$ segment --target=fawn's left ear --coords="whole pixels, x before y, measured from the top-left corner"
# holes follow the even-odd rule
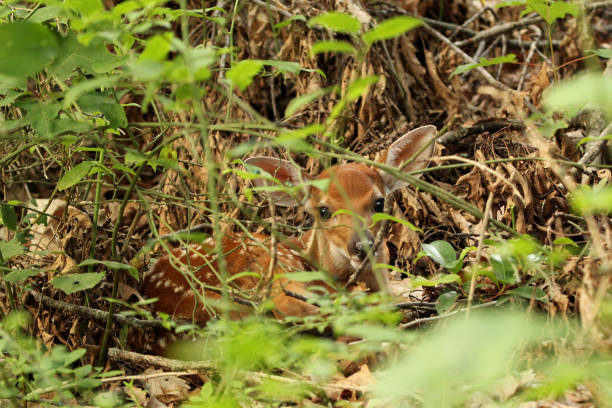
[[[309,180],[308,176],[299,168],[292,163],[288,161],[276,158],[261,156],[248,158],[244,161],[246,165],[257,167],[267,173],[278,181],[282,187],[283,184],[288,187],[301,184],[305,181]],[[274,205],[285,207],[294,207],[299,205],[298,201],[285,191],[277,191],[267,192]],[[275,181],[267,180],[263,177],[254,179],[253,182],[257,187],[269,186],[280,187]],[[297,193],[299,195],[303,194],[303,190]]]
[[[413,130],[407,133],[394,142],[387,150],[385,165],[398,168],[407,161],[411,160],[410,163],[401,168],[403,172],[408,172],[424,168],[428,165],[429,159],[433,153],[433,141],[437,133],[436,127],[432,125],[427,125]],[[383,171],[379,170],[384,182],[387,192],[391,192],[409,184],[407,182],[397,179],[391,175]]]

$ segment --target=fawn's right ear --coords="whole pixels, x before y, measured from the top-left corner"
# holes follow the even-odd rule
[[[262,156],[248,158],[244,161],[247,166],[253,166],[261,170],[280,182],[280,184],[289,187],[296,186],[310,179],[303,172],[303,171],[290,162],[282,159]],[[285,207],[292,207],[300,205],[296,198],[285,191],[271,191],[266,193],[268,194],[274,205]],[[253,179],[253,184],[257,187],[272,186],[279,187],[279,184],[265,178],[265,177]],[[303,194],[303,191],[298,191],[298,195]]]

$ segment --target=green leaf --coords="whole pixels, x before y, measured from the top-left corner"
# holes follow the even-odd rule
[[[478,67],[483,67],[505,63],[515,63],[517,62],[515,54],[510,54],[498,57],[489,59],[485,57],[480,58],[478,63],[472,63],[464,64],[459,66],[450,74],[449,79],[456,75],[461,74],[468,71]]]
[[[71,294],[83,290],[89,289],[94,287],[105,277],[105,273],[76,273],[74,274],[67,274],[58,276],[50,282],[52,286],[63,291],[67,294]]]
[[[304,15],[300,14],[295,14],[297,15],[293,15],[289,18],[274,25],[274,29],[278,30],[287,26],[293,22],[296,21],[301,21],[306,22],[306,19]]]
[[[57,189],[61,191],[66,189],[76,184],[82,180],[89,172],[96,163],[97,162],[91,161],[84,161],[75,166],[64,174],[60,179],[57,184]]]
[[[106,76],[98,76],[98,77],[81,81],[74,85],[66,92],[63,104],[64,108],[68,108],[83,95],[97,90],[101,88],[110,88],[119,80],[118,76],[114,77]]]
[[[359,78],[350,84],[346,92],[345,98],[349,101],[352,101],[362,96],[368,90],[370,86],[376,84],[378,81],[379,77],[375,75],[372,75],[360,78]]]
[[[14,206],[5,204],[1,204],[0,209],[0,214],[2,218],[2,222],[9,230],[16,231],[17,227],[17,217],[15,211]]]
[[[101,112],[109,122],[110,128],[127,127],[127,118],[124,110],[122,106],[116,102],[112,96],[99,93],[91,93],[80,96],[76,102],[84,112],[91,113]]]
[[[114,261],[108,261],[93,259],[90,258],[77,265],[79,267],[84,266],[95,265],[100,264],[105,266],[110,269],[123,269],[128,271],[135,279],[139,280],[138,274],[138,270],[134,266]]]
[[[328,280],[327,275],[321,272],[313,271],[305,271],[303,272],[297,272],[285,273],[281,275],[282,277],[292,281],[301,282],[326,281]]]
[[[12,240],[8,241],[0,241],[0,254],[3,260],[5,261],[22,254],[26,252],[25,251],[23,245],[17,241],[17,238],[13,238]]]
[[[146,44],[144,49],[139,57],[139,61],[151,60],[160,62],[164,61],[171,50],[171,45],[173,38],[173,34],[170,32],[164,32],[164,33],[155,35],[146,40]]]
[[[563,81],[557,85],[547,89],[544,93],[543,98],[543,102],[547,109],[552,110],[570,110],[573,114],[586,107],[591,107],[603,110],[608,119],[612,118],[612,103],[610,103],[610,95],[612,95],[612,76],[599,73],[590,72],[577,75],[571,79]]]
[[[455,291],[449,291],[443,293],[438,297],[436,305],[436,310],[438,313],[438,315],[443,315],[455,302],[460,295]]]
[[[612,48],[607,48],[609,49],[605,49],[587,50],[586,53],[589,54],[594,54],[599,56],[599,57],[611,59],[612,57]]]
[[[13,283],[21,283],[26,281],[29,277],[34,276],[44,271],[40,269],[33,268],[31,269],[22,269],[14,270],[4,276],[4,280]]]
[[[408,16],[397,16],[384,21],[363,35],[363,39],[368,45],[378,41],[390,39],[398,36],[423,24],[420,19]]]
[[[579,214],[612,214],[612,186],[600,184],[602,185],[596,185],[594,189],[590,186],[583,186],[575,191],[570,200],[573,210]]]
[[[47,5],[49,6],[39,8],[34,11],[28,20],[29,22],[34,23],[42,23],[47,21],[53,19],[60,17],[68,17],[68,13],[64,7],[57,5]]]
[[[511,262],[511,258],[507,256],[502,256],[495,253],[490,255],[490,262],[493,270],[494,278],[499,282],[506,284],[513,284],[517,282],[518,277],[515,269],[514,262]]]
[[[311,48],[310,55],[315,55],[321,53],[329,52],[344,53],[356,54],[356,50],[348,41],[326,40],[315,42]]]
[[[49,74],[63,80],[67,79],[77,69],[87,73],[107,73],[122,63],[123,58],[109,52],[105,43],[100,39],[95,39],[87,45],[80,43],[74,33],[69,33],[65,38],[61,38],[59,42],[58,55],[48,69]]]
[[[432,260],[444,267],[448,269],[452,269],[456,267],[458,260],[454,248],[446,241],[439,240],[428,244],[424,243],[422,244],[423,250]]]
[[[539,0],[527,0],[527,7],[521,14],[522,16],[535,10],[550,26],[556,19],[563,19],[568,14],[576,17],[581,9],[577,3],[561,1]]]
[[[453,283],[455,282],[460,283],[461,279],[459,275],[455,274],[448,274],[441,277],[442,278],[430,280],[422,277],[416,277],[410,280],[413,287],[425,286],[426,287],[437,286],[437,285]]]
[[[312,18],[308,22],[309,27],[316,25],[322,26],[336,32],[355,34],[359,32],[361,28],[361,23],[354,17],[348,14],[337,12],[328,12]]]
[[[226,73],[226,77],[234,87],[238,87],[242,92],[252,83],[253,79],[262,69],[263,65],[260,61],[250,60],[243,60],[236,64]]]
[[[385,213],[375,213],[372,217],[372,225],[374,225],[378,222],[384,220],[390,220],[398,223],[402,225],[407,227],[413,231],[420,232],[424,232],[419,228],[415,226],[415,225],[408,221]]]
[[[524,286],[520,286],[516,288],[508,291],[507,293],[530,300],[533,298],[539,301],[547,302],[548,298],[546,294],[542,289],[538,287]]]
[[[578,246],[573,240],[567,237],[560,237],[556,239],[555,239],[553,243],[553,244],[558,245],[569,245],[577,248]]]
[[[9,76],[22,78],[37,73],[50,63],[52,59],[56,57],[58,50],[58,45],[56,37],[46,28],[39,24],[20,21],[18,22],[0,24],[0,68],[0,74],[4,74]]]
[[[299,74],[301,68],[300,64],[296,62],[275,60],[253,60],[265,65],[276,67],[280,72],[284,73]]]
[[[307,105],[320,97],[328,92],[329,92],[329,88],[323,88],[307,94],[301,95],[291,100],[288,105],[285,112],[285,117],[289,117],[296,113],[303,107]]]

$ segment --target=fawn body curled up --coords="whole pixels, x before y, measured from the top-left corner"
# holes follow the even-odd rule
[[[297,238],[275,242],[270,237],[258,234],[248,237],[241,235],[225,237],[221,243],[226,265],[227,286],[232,298],[272,299],[276,316],[304,316],[317,313],[318,307],[299,298],[308,298],[310,285],[333,291],[332,286],[320,281],[307,283],[289,279],[287,274],[295,271],[324,270],[337,284],[346,284],[352,274],[360,270],[357,281],[365,284],[370,291],[384,290],[387,281],[386,272],[373,268],[374,263],[388,263],[388,250],[384,243],[370,254],[380,222],[372,225],[372,214],[383,212],[385,195],[408,184],[391,175],[360,163],[340,164],[325,170],[313,179],[287,161],[268,157],[253,157],[244,162],[262,170],[283,184],[299,185],[310,180],[329,179],[329,186],[325,191],[312,184],[305,183],[302,204],[284,192],[269,192],[273,204],[285,207],[303,205],[314,218],[314,227]],[[221,298],[219,269],[214,254],[214,241],[210,238],[200,244],[175,249],[158,260],[143,277],[143,292],[145,297],[158,299],[153,305],[154,311],[163,312],[176,319],[193,320],[202,325],[215,313],[210,301]],[[425,167],[432,152],[436,130],[435,126],[423,126],[402,136],[389,147],[383,156],[385,165],[407,172]],[[234,309],[233,317],[238,317],[250,309],[243,306]],[[257,178],[254,184],[261,186],[271,184],[264,178]]]

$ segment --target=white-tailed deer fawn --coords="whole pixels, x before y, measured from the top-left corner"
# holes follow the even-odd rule
[[[388,251],[386,245],[381,245],[373,254],[369,253],[380,223],[372,224],[372,214],[383,211],[385,196],[392,191],[408,184],[386,173],[359,163],[335,165],[323,171],[315,180],[330,179],[326,192],[307,182],[301,202],[314,219],[314,227],[297,238],[276,243],[272,249],[272,238],[260,235],[224,237],[222,245],[226,267],[227,288],[235,300],[235,291],[260,299],[262,290],[274,305],[274,313],[278,316],[303,316],[316,313],[318,307],[301,299],[309,295],[309,286],[314,285],[332,290],[331,286],[320,281],[305,283],[288,279],[286,273],[322,269],[338,284],[345,284],[354,272],[361,270],[358,280],[374,292],[383,289],[386,282],[385,273],[373,269],[373,263],[388,263]],[[144,276],[143,292],[146,297],[159,299],[153,305],[154,310],[165,313],[174,318],[193,320],[201,325],[210,319],[212,309],[210,300],[221,298],[220,277],[217,263],[213,254],[214,241],[210,238],[201,244],[172,250],[170,254],[160,258]],[[408,172],[425,167],[433,151],[433,139],[436,134],[435,126],[424,126],[407,133],[392,144],[384,156],[386,165]],[[255,157],[245,160],[247,164],[261,169],[283,184],[296,185],[312,180],[290,162],[268,157]],[[299,202],[286,193],[275,191],[270,194],[270,198],[276,206],[298,206]],[[262,178],[256,179],[255,184],[260,186],[270,184]],[[272,280],[266,292],[265,277]],[[234,317],[243,312],[236,311]]]

